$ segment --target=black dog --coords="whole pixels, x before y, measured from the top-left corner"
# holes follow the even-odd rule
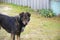
[[[23,31],[25,27],[28,23],[30,20],[30,16],[32,15],[28,12],[25,13],[23,12],[18,15],[20,16],[11,17],[6,15],[0,14],[0,24],[2,27],[3,28],[9,33],[11,33],[12,40],[15,40],[15,35],[17,35],[17,40],[20,40],[20,35],[22,31]]]

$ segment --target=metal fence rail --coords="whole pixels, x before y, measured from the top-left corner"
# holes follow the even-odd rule
[[[48,9],[49,7],[49,2],[51,1],[47,0],[0,0],[0,2],[8,3],[12,3],[18,5],[27,6],[32,8],[33,9]]]

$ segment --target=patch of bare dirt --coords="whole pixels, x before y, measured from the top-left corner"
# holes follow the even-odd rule
[[[3,14],[8,15],[8,13],[11,9],[12,11],[12,8],[8,6],[6,6],[0,5],[0,14]]]

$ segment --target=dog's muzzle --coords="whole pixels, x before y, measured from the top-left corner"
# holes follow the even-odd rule
[[[23,24],[26,25],[27,25],[28,22],[27,21],[23,21]]]

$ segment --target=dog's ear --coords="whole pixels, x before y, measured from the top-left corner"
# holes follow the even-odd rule
[[[23,16],[24,12],[22,12],[18,15]]]
[[[30,17],[32,15],[28,12],[25,13]]]

